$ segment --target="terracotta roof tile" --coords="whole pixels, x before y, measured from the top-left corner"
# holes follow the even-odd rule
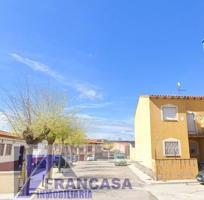
[[[178,95],[147,95],[151,98],[156,98],[160,99],[158,98],[167,99],[191,99],[200,100],[204,100],[204,96],[192,96]]]
[[[8,132],[0,130],[0,137],[9,138],[14,139],[18,139],[23,140],[23,139]]]

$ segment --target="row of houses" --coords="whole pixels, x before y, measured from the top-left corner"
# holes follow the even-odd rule
[[[90,156],[94,157],[96,160],[105,159],[109,159],[113,158],[115,152],[119,152],[125,154],[128,159],[130,156],[130,145],[134,141],[109,141],[102,139],[87,139],[82,145],[72,146],[67,146],[67,154],[74,156],[75,160],[84,161]],[[4,131],[0,131],[0,171],[9,171],[14,170],[18,168],[18,164],[21,163],[24,158],[23,154],[26,143],[23,139],[13,135],[10,133]],[[34,145],[33,154],[33,159],[37,161],[41,157],[45,156],[47,153],[47,143],[48,142],[44,141],[38,145]],[[54,144],[53,153],[56,154],[60,154],[61,152],[62,145],[58,144]],[[108,150],[106,146],[107,142],[112,145]]]
[[[125,154],[125,155],[129,160],[130,154],[130,144],[135,143],[132,141],[109,141],[107,142],[111,144],[111,146],[108,150],[106,147],[106,145],[107,141],[102,139],[87,139],[85,143],[86,144],[84,144],[77,146],[71,146],[70,153],[75,160],[84,161],[88,159],[88,157],[94,157],[95,160],[111,159],[114,157],[114,153],[119,152]],[[60,145],[56,144],[54,145],[55,153],[56,155],[59,151],[60,153]]]
[[[19,189],[20,181],[19,176],[20,178],[21,171],[25,157],[25,152],[24,150],[26,146],[26,142],[21,138],[15,136],[10,133],[4,131],[0,131],[0,185],[1,185],[0,189],[0,193],[8,193],[12,192],[16,193]],[[108,141],[111,145],[111,147],[108,151],[105,147],[107,142],[106,140],[88,139],[83,145],[75,146],[71,146],[71,152],[66,151],[71,154],[76,160],[85,161],[89,156],[93,156],[96,160],[103,159],[109,159],[113,158],[114,153],[117,152],[124,153],[128,158],[130,152],[129,145],[133,141]],[[36,163],[43,157],[47,155],[47,143],[48,142],[44,141],[38,145],[34,145],[33,154],[33,162]],[[56,154],[60,153],[61,145],[54,144],[53,153]],[[7,184],[4,184],[5,180],[7,180]]]

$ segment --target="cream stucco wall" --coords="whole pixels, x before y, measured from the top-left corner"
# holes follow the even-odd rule
[[[136,155],[135,157],[137,161],[141,161],[141,165],[142,164],[150,168],[152,168],[152,161],[151,142],[151,138],[150,119],[150,104],[149,97],[147,96],[141,96],[139,99],[135,115],[135,145],[136,151],[135,149]]]
[[[135,146],[134,148],[130,143],[130,160],[132,161],[136,161],[137,159],[137,155],[136,157],[137,153]]]
[[[8,171],[4,171],[0,172],[0,194],[12,193],[15,194],[18,192],[19,180],[19,178],[20,172]]]

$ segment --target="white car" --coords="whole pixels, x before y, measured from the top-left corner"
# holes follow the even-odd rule
[[[87,161],[95,161],[95,156],[91,155],[87,156]]]
[[[124,154],[116,154],[114,160],[115,167],[116,166],[127,166],[127,161]]]

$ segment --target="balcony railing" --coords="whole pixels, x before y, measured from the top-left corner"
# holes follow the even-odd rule
[[[188,136],[191,137],[204,137],[204,132],[188,132]]]

